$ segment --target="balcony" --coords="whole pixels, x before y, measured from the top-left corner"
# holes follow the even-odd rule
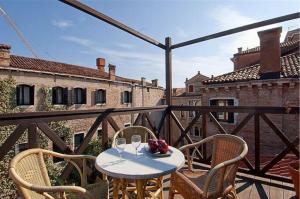
[[[240,165],[239,173],[236,179],[237,190],[239,198],[291,198],[294,194],[291,181],[286,171],[287,162],[294,159],[299,159],[299,152],[297,147],[299,144],[299,137],[288,137],[288,132],[284,132],[270,119],[277,116],[299,118],[299,107],[220,107],[188,106],[158,106],[154,107],[124,108],[69,111],[42,112],[22,113],[9,113],[0,115],[0,126],[12,127],[15,129],[0,146],[0,156],[1,162],[9,154],[20,138],[24,139],[28,138],[28,148],[41,147],[39,141],[39,136],[44,135],[59,148],[62,153],[71,154],[83,154],[94,136],[99,125],[102,124],[102,134],[101,141],[104,148],[108,148],[109,134],[109,125],[114,131],[118,131],[121,127],[115,120],[115,116],[132,115],[135,120],[133,125],[142,125],[151,129],[159,137],[166,138],[172,146],[179,147],[184,144],[193,142],[188,133],[194,123],[200,120],[203,131],[203,138],[212,135],[208,130],[208,126],[213,125],[218,129],[218,133],[227,134],[242,135],[249,145],[249,153]],[[94,123],[90,126],[84,139],[79,147],[74,150],[50,127],[50,122],[78,120],[76,119],[94,119]],[[261,130],[263,124],[268,125],[272,132],[273,140],[281,141],[283,145],[279,152],[266,158],[264,152],[262,143],[266,141],[265,133]],[[242,115],[243,119],[238,122],[230,131],[220,124],[214,116],[213,112],[234,112]],[[210,151],[207,146],[195,149],[195,166],[206,169],[210,161]],[[180,111],[195,111],[195,116],[188,126],[182,126],[175,113]],[[70,165],[66,165],[61,174],[60,179],[64,179],[68,178],[74,168]],[[247,124],[252,122],[253,131],[247,131],[248,137],[242,134],[243,130]],[[160,115],[160,121],[157,125],[153,121],[153,114]],[[167,199],[168,189],[168,175],[165,179],[165,194]],[[174,135],[175,130],[179,130],[179,135]]]

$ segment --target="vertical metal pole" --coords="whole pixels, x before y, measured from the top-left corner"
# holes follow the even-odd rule
[[[260,171],[260,120],[259,115],[257,112],[254,116],[255,132],[255,172],[258,174]]]
[[[166,104],[169,106],[173,105],[172,104],[172,51],[170,47],[171,47],[171,39],[170,37],[166,37],[165,40],[165,46],[166,46],[165,50],[165,54],[166,72]],[[166,134],[167,134],[166,138],[168,139],[168,142],[171,146],[173,144],[172,141],[172,135],[171,137],[172,131],[170,109],[166,109],[168,110],[166,117]]]

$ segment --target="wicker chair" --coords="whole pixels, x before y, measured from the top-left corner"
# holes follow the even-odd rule
[[[21,195],[23,199],[49,199],[60,198],[65,199],[69,198],[98,199],[103,199],[108,198],[108,183],[106,180],[102,180],[98,179],[98,182],[94,184],[87,184],[87,168],[86,164],[88,160],[95,161],[95,157],[86,155],[67,155],[54,152],[42,149],[37,148],[27,150],[20,153],[13,158],[10,164],[9,171],[10,176],[14,182]],[[81,187],[77,186],[51,186],[50,180],[48,174],[44,158],[44,156],[51,156],[61,158],[75,166],[79,173],[81,178]],[[80,168],[74,161],[82,161],[82,171]]]
[[[119,136],[126,139],[126,143],[131,143],[131,139],[132,135],[140,135],[141,137],[141,142],[144,143],[150,138],[157,139],[154,133],[149,129],[145,127],[141,126],[132,126],[119,130],[114,136],[112,142],[112,147],[116,147],[116,140]],[[146,195],[148,191],[150,197],[153,198],[158,198],[162,199],[163,197],[163,188],[162,183],[163,179],[161,176],[160,178],[150,179],[146,180],[144,186]],[[131,184],[134,182],[132,180],[120,179],[114,179],[114,190],[115,192],[121,189],[123,197],[126,195],[130,196],[130,192],[136,191],[135,190],[135,186]],[[155,191],[155,193],[154,194],[150,194],[149,190],[150,191]],[[115,196],[118,193],[114,193]]]
[[[185,153],[187,160],[187,168],[184,168],[172,174],[171,178],[169,194],[169,198],[173,199],[175,194],[180,194],[187,199],[197,199],[220,198],[224,197],[231,198],[236,198],[235,181],[235,177],[238,167],[238,162],[246,156],[248,149],[246,142],[237,136],[219,134],[206,138],[201,141],[181,147],[180,150]],[[192,164],[193,159],[190,153],[192,149],[210,141],[213,141],[213,146],[211,168],[209,171],[205,171],[197,169],[193,169]]]

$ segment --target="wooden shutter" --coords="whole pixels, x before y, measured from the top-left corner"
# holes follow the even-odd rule
[[[93,91],[91,91],[91,105],[93,105],[97,104],[97,90]]]
[[[34,94],[35,96],[34,87],[36,86],[32,85],[34,86],[30,86],[30,103],[28,104],[33,105],[34,105]]]
[[[103,90],[103,103],[106,103],[106,90]]]
[[[18,107],[20,104],[20,86],[17,86],[16,89],[16,103]]]
[[[129,103],[132,103],[132,92],[128,92],[129,94]]]
[[[73,88],[71,89],[69,95],[70,93],[70,105],[72,105],[76,103],[76,95],[75,88]]]
[[[124,92],[119,93],[122,94],[120,96],[121,104],[124,104]]]
[[[87,94],[86,96],[87,92],[87,89],[85,88],[83,89],[82,90],[82,97],[83,101],[82,104],[86,104]]]
[[[62,95],[63,99],[63,103],[64,105],[68,105],[69,101],[68,96],[69,96],[69,92],[68,87],[64,87],[66,88],[63,88],[63,97]]]
[[[56,104],[57,102],[57,98],[56,100],[57,94],[57,87],[53,87],[52,92],[52,104]]]

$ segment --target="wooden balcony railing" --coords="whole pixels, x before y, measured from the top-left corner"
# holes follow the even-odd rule
[[[202,139],[212,134],[208,130],[208,122],[213,123],[217,129],[218,133],[238,135],[249,121],[254,117],[254,127],[253,131],[254,135],[254,166],[248,158],[243,159],[246,168],[240,168],[240,171],[255,175],[290,182],[289,178],[268,173],[268,171],[289,153],[293,153],[299,160],[299,151],[297,147],[299,144],[299,137],[290,138],[266,115],[273,114],[287,114],[299,116],[299,107],[218,107],[196,106],[158,106],[154,107],[120,108],[89,110],[67,111],[19,113],[0,114],[0,126],[16,125],[16,128],[0,146],[0,162],[4,157],[14,146],[27,129],[28,131],[28,142],[29,148],[39,147],[37,131],[44,134],[63,152],[69,154],[82,154],[88,145],[102,122],[102,144],[107,147],[108,141],[108,123],[117,132],[120,128],[112,116],[134,114],[138,114],[134,121],[133,125],[146,125],[154,131],[158,137],[164,136],[170,141],[172,145],[178,147],[184,141],[190,144],[194,142],[188,133],[196,122],[201,122],[202,128]],[[81,119],[96,118],[94,122],[87,132],[82,143],[76,150],[72,150],[49,126],[49,122]],[[285,148],[279,153],[269,162],[261,168],[261,148],[260,143],[261,139],[260,122],[262,120],[273,130],[275,138],[280,140],[285,144]],[[235,124],[233,130],[229,131],[214,116],[213,112],[227,112],[242,113],[246,115],[241,121]],[[188,125],[184,126],[175,114],[176,111],[195,111],[195,115]],[[211,157],[207,149],[207,145],[203,147],[195,149],[195,152],[202,163],[209,163]],[[168,122],[166,115],[172,118],[170,122],[174,121],[181,133],[178,137],[173,137],[174,128],[172,129],[172,125],[168,125],[163,128],[165,123]],[[160,121],[157,125],[153,122],[150,116],[152,112],[162,112]],[[62,174],[63,179],[69,176],[72,170],[72,165],[67,165]],[[171,127],[168,132],[167,126]]]

